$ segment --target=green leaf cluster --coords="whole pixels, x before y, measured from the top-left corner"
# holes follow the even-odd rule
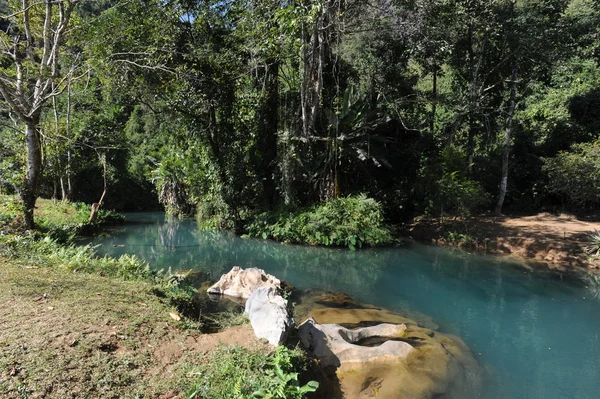
[[[299,381],[299,371],[306,368],[306,361],[301,351],[297,350],[292,350],[280,345],[273,354],[268,355],[259,351],[246,349],[239,347],[223,347],[211,354],[208,360],[195,371],[200,376],[197,382],[190,388],[187,398],[192,399],[250,399],[254,398],[273,399],[304,399],[307,393],[315,392],[319,385],[316,381],[311,381],[302,386]]]
[[[347,197],[330,200],[303,211],[274,214],[261,214],[247,226],[248,236],[266,239],[270,238],[278,241],[316,245],[346,247],[352,250],[366,246],[374,246],[391,244],[393,240],[389,229],[384,222],[382,207],[380,203],[375,200],[364,195]]]

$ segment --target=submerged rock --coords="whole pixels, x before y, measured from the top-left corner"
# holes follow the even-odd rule
[[[308,318],[298,329],[298,335],[304,346],[311,349],[323,367],[338,366],[348,363],[361,363],[385,360],[394,360],[406,358],[414,348],[406,342],[395,340],[401,337],[406,329],[406,324],[383,324],[351,330],[335,324],[328,324],[320,325],[312,318]],[[370,339],[376,342],[385,341],[377,346],[365,346],[360,344]]]
[[[206,291],[210,294],[218,294],[245,299],[249,298],[258,287],[272,287],[278,290],[282,288],[282,284],[280,280],[273,276],[264,272],[262,269],[254,268],[243,269],[238,266],[234,266],[230,272],[221,276],[219,281]]]
[[[247,301],[245,307],[245,311],[248,315],[255,334],[258,338],[264,338],[272,345],[277,346],[286,339],[289,332],[294,325],[293,319],[289,316],[287,306],[287,300],[280,296],[276,288],[269,286],[264,286],[256,289]]]
[[[330,392],[322,392],[321,397],[357,399],[374,397],[390,399],[420,399],[441,397],[459,399],[478,397],[481,386],[481,369],[469,349],[460,338],[425,328],[415,321],[399,314],[356,301],[349,297],[340,295],[320,294],[312,298],[304,298],[304,305],[313,304],[313,309],[304,308],[302,312],[308,320],[299,327],[309,329],[312,334],[309,345],[330,377]],[[378,353],[393,354],[386,346],[399,343],[403,346],[397,349],[398,356],[377,356]],[[322,346],[315,342],[327,340],[330,344],[332,334],[336,345]],[[348,359],[358,359],[360,350],[365,354],[364,361],[348,361]],[[390,324],[395,326],[398,332],[392,340],[387,339],[393,334]],[[376,328],[365,335],[365,327]],[[351,347],[343,343],[340,339],[348,344],[359,343]],[[376,335],[378,339],[370,339],[369,335]],[[298,333],[303,340],[304,331]],[[338,325],[330,328],[322,325]],[[319,338],[319,333],[328,336]]]

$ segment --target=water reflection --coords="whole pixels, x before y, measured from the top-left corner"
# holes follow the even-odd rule
[[[198,231],[193,220],[166,221],[158,214],[133,215],[134,224],[128,224],[114,231],[109,237],[98,240],[100,252],[115,255],[132,253],[148,260],[154,268],[200,269],[205,279],[215,280],[234,265],[245,267],[260,267],[300,288],[313,288],[345,292],[361,301],[395,310],[411,310],[431,316],[442,331],[460,336],[470,347],[485,369],[485,398],[521,398],[525,399],[570,398],[597,398],[600,391],[600,316],[600,303],[594,296],[600,285],[547,272],[529,270],[497,258],[486,258],[417,245],[405,248],[351,251],[284,245],[262,240],[243,240],[232,235],[213,232]]]

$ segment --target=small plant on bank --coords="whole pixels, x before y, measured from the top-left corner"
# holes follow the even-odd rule
[[[452,231],[448,231],[444,237],[447,242],[453,245],[460,247],[475,247],[477,243],[477,239],[473,236],[469,234],[464,233],[460,233]]]
[[[600,258],[600,231],[597,230],[587,235],[588,241],[584,248],[585,252],[590,256],[597,258]]]
[[[385,226],[381,204],[365,195],[333,199],[303,211],[282,213],[276,215],[266,214],[260,215],[247,226],[248,236],[266,239],[268,238],[289,243],[297,243],[328,246],[340,246],[347,247],[352,250],[366,245],[373,246],[390,244],[393,240],[390,230]]]

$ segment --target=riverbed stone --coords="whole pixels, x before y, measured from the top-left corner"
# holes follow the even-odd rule
[[[234,266],[231,271],[221,276],[220,280],[206,291],[210,294],[219,294],[233,297],[246,299],[250,297],[257,288],[264,287],[272,287],[278,290],[282,289],[282,282],[274,276],[267,274],[264,270],[256,268],[251,268],[243,269],[238,266]]]
[[[257,337],[266,339],[272,345],[277,346],[285,340],[289,332],[294,327],[294,321],[290,316],[288,312],[288,301],[278,294],[279,291],[274,287],[270,286],[264,286],[256,289],[247,301],[245,307],[245,313],[248,314],[254,332]]]
[[[359,328],[354,330],[348,329],[335,324],[319,324],[312,318],[308,318],[298,329],[298,336],[305,347],[311,349],[323,367],[338,366],[349,363],[362,363],[386,360],[396,360],[406,358],[413,348],[410,344],[396,340],[403,336],[407,326],[403,324],[379,324],[375,326]],[[373,338],[384,342],[379,345],[373,346],[364,346],[360,343]]]
[[[463,399],[469,397],[476,397],[481,388],[481,369],[469,349],[459,337],[441,333],[430,328],[426,328],[408,317],[336,294],[332,295],[320,293],[313,298],[305,298],[303,303],[316,305],[313,309],[303,309],[302,313],[309,321],[323,325],[338,325],[338,331],[351,330],[354,338],[364,328],[386,324],[399,325],[398,329],[402,331],[391,342],[401,341],[412,348],[405,356],[396,356],[366,357],[366,361],[339,361],[339,365],[331,361],[334,351],[328,354],[323,349],[317,350],[315,345],[310,347],[324,368],[330,382],[323,381],[322,388],[330,390],[322,393],[326,398],[347,399],[377,398],[396,399],[407,398],[422,399],[440,397],[452,399]],[[368,344],[374,347],[388,345],[386,340],[382,339]],[[354,343],[363,344],[364,339],[360,339]],[[304,327],[307,322],[303,322],[300,328]],[[383,331],[379,335],[386,335]]]

